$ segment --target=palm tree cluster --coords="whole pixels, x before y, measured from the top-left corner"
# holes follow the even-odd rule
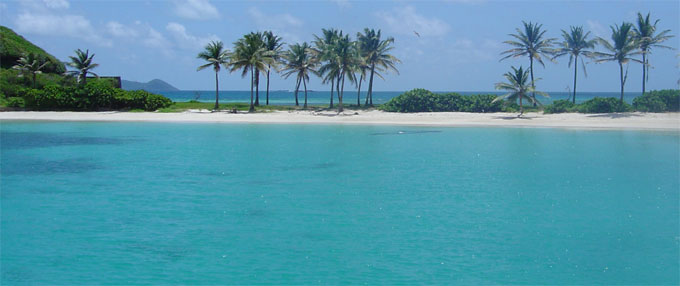
[[[357,34],[357,40],[352,40],[349,34],[333,29],[322,29],[321,37],[314,35],[315,40],[311,44],[305,43],[289,44],[287,52],[282,50],[284,44],[281,38],[270,31],[262,32],[251,32],[235,42],[231,52],[224,49],[222,42],[210,42],[197,57],[208,62],[197,69],[200,70],[212,66],[216,73],[216,110],[219,106],[217,97],[219,65],[232,72],[241,70],[242,78],[250,74],[251,80],[251,97],[250,112],[254,111],[259,104],[259,81],[261,73],[266,75],[267,86],[266,104],[269,104],[269,84],[271,71],[282,72],[282,76],[286,79],[295,74],[295,105],[299,105],[298,94],[301,84],[306,92],[303,107],[307,109],[307,85],[311,75],[319,76],[323,84],[330,84],[331,88],[330,108],[334,108],[334,90],[338,99],[338,112],[343,112],[345,81],[353,84],[358,88],[357,105],[360,106],[361,84],[368,78],[368,90],[364,105],[372,106],[373,77],[377,76],[383,78],[382,73],[390,71],[398,72],[396,65],[401,62],[389,52],[393,49],[394,38],[381,39],[381,30],[367,29]]]
[[[659,20],[652,22],[649,14],[645,17],[639,12],[636,25],[624,22],[620,25],[611,26],[612,35],[610,41],[600,37],[590,38],[590,32],[585,32],[582,27],[571,26],[569,32],[562,30],[562,41],[558,43],[556,38],[549,38],[545,36],[546,30],[542,29],[542,25],[530,22],[523,22],[523,29],[517,29],[517,34],[509,34],[515,39],[503,42],[513,47],[501,53],[501,61],[510,58],[529,57],[529,71],[525,71],[530,74],[530,89],[521,86],[524,78],[519,76],[522,67],[518,70],[512,67],[513,72],[504,75],[510,81],[506,83],[500,83],[495,86],[499,89],[510,90],[508,84],[513,86],[513,90],[531,92],[531,101],[535,107],[538,102],[535,97],[535,82],[539,79],[534,79],[534,60],[544,66],[544,58],[554,62],[556,58],[569,55],[569,67],[574,63],[574,82],[572,100],[575,104],[577,70],[579,58],[584,74],[586,74],[584,58],[592,59],[595,63],[610,62],[618,62],[620,77],[620,100],[623,102],[624,88],[627,77],[627,71],[628,63],[632,61],[642,64],[643,70],[643,78],[642,93],[645,93],[645,85],[649,76],[649,58],[652,48],[671,48],[660,44],[672,37],[669,29],[656,33],[656,26]],[[604,51],[595,51],[597,46],[601,47]],[[520,109],[522,96],[515,96],[520,98]],[[634,58],[641,54],[641,59]],[[624,64],[627,70],[624,74]],[[509,79],[512,74],[513,80]]]

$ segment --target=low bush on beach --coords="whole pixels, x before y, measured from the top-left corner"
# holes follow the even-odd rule
[[[25,107],[29,109],[40,110],[72,110],[83,111],[133,109],[141,109],[149,111],[153,111],[170,106],[173,102],[164,96],[153,94],[143,90],[127,91],[121,89],[115,88],[111,82],[107,80],[93,80],[88,81],[86,85],[68,86],[62,86],[54,84],[48,85],[41,89],[24,89],[19,93],[25,102]]]
[[[389,112],[498,112],[502,110],[503,106],[502,102],[492,102],[497,97],[493,95],[474,95],[466,96],[455,93],[449,93],[439,94],[423,89],[413,89],[402,94],[392,99],[379,108]]]
[[[577,110],[575,104],[568,100],[556,100],[551,104],[545,107],[544,109],[544,113],[549,113],[547,114],[556,113],[574,112]]]
[[[680,111],[680,90],[660,90],[656,91],[651,91],[646,93],[642,96],[634,98],[633,103],[633,107],[636,111],[647,112],[675,112]]]
[[[607,113],[624,112],[628,112],[633,110],[631,106],[625,102],[621,102],[619,99],[613,98],[604,98],[596,97],[579,104],[577,109],[581,113]]]

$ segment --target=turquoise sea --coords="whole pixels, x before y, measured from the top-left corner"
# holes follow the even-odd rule
[[[425,128],[380,126],[41,122],[3,121],[0,127],[1,285],[164,284],[465,284],[679,284],[680,225],[680,135],[676,132],[606,131],[512,128]]]
[[[215,102],[215,90],[183,90],[177,91],[157,92],[175,101],[180,102],[194,100],[205,102]],[[295,105],[295,93],[291,91],[278,90],[270,91],[270,104],[281,105]],[[219,91],[220,102],[250,102],[250,90],[246,91]],[[314,91],[308,93],[308,104],[315,105],[328,105],[330,102],[330,91]],[[576,102],[582,102],[597,97],[610,97],[619,98],[621,93],[615,92],[577,92],[576,97]],[[375,91],[373,95],[373,104],[382,104],[403,93],[403,91]],[[545,98],[537,95],[539,101],[544,104],[548,104],[555,100],[562,99],[571,99],[571,92],[549,92],[549,98]],[[356,90],[345,90],[343,103],[357,105],[357,94]],[[639,92],[626,92],[624,95],[624,100],[631,104],[634,98],[642,94]],[[490,94],[501,95],[505,93],[494,91],[481,91],[479,92],[457,92],[463,95],[480,94]],[[266,94],[264,90],[260,90],[260,105],[266,105]],[[302,105],[304,101],[304,92],[300,91],[298,95],[299,104]],[[362,92],[360,97],[361,105],[365,103],[366,90]],[[337,104],[337,93],[334,93],[334,103]]]

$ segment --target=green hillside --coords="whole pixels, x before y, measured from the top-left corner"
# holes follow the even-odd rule
[[[41,55],[47,58],[51,62],[46,67],[44,71],[50,73],[56,73],[63,74],[66,70],[64,64],[48,53],[39,47],[33,44],[16,33],[12,30],[4,26],[0,26],[0,66],[3,68],[11,68],[23,54],[34,53]]]

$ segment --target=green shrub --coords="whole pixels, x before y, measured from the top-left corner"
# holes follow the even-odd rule
[[[633,108],[638,111],[645,112],[664,112],[668,111],[675,112],[680,111],[680,90],[660,90],[656,91],[651,91],[646,93],[642,96],[634,98],[633,103]]]
[[[151,111],[170,106],[173,102],[166,97],[141,90],[133,91],[126,91],[121,89],[115,88],[111,82],[107,80],[91,80],[82,86],[66,87],[54,84],[46,86],[42,89],[21,89],[19,96],[23,96],[26,108],[38,110],[71,110],[84,111],[99,110],[122,109],[142,109]]]
[[[568,100],[557,100],[552,102],[553,103],[549,105],[544,108],[544,113],[550,114],[551,113],[561,113],[570,112],[574,111],[575,107],[575,104]]]
[[[498,112],[502,111],[503,103],[502,101],[498,101],[494,102],[493,101],[498,96],[487,94],[475,94],[477,95],[461,96],[466,99],[467,103],[466,105],[455,111],[474,112],[483,113],[494,112]]]
[[[604,113],[625,112],[632,111],[632,107],[630,105],[615,98],[604,98],[596,97],[586,101],[578,105],[578,111],[582,113]]]
[[[382,110],[390,112],[453,112],[457,111],[466,112],[498,112],[502,110],[503,106],[502,102],[492,102],[497,97],[493,95],[476,95],[464,96],[456,93],[436,94],[424,89],[416,89],[406,92],[392,99],[380,107]]]
[[[433,111],[437,101],[435,94],[430,91],[423,89],[413,89],[402,94],[392,99],[380,107],[384,110],[390,112],[429,112]]]
[[[172,101],[169,99],[161,95],[149,93],[147,97],[146,98],[146,102],[144,106],[144,109],[148,111],[154,111],[159,109],[168,107],[172,105]]]
[[[7,99],[6,107],[22,108],[25,107],[25,103],[23,98],[19,97],[11,97]]]

